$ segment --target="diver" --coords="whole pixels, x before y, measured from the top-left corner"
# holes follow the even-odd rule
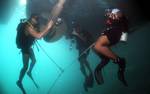
[[[34,43],[35,39],[39,39],[43,37],[46,33],[48,33],[49,30],[52,26],[54,22],[52,20],[50,21],[49,22],[46,27],[42,32],[39,32],[37,31],[35,26],[37,25],[38,15],[34,14],[32,14],[28,21],[22,22],[18,25],[17,29],[17,33],[16,42],[18,48],[21,49],[23,62],[23,66],[20,72],[19,80],[17,82],[18,87],[22,90],[24,94],[26,94],[24,88],[23,90],[22,81],[27,70],[29,65],[29,59],[31,59],[31,63],[28,71],[27,74],[31,79],[33,79],[32,74],[32,69],[34,68],[36,61],[36,59],[33,51],[32,46]]]
[[[32,69],[34,68],[36,61],[35,56],[33,51],[32,46],[37,38],[38,39],[39,39],[45,36],[50,30],[53,26],[56,21],[57,18],[61,11],[62,11],[64,3],[65,3],[65,0],[59,0],[57,4],[54,7],[52,11],[52,17],[48,22],[44,29],[40,32],[39,33],[37,29],[36,28],[36,27],[38,23],[39,15],[35,14],[31,14],[30,18],[27,21],[23,22],[22,22],[18,25],[17,29],[18,33],[17,31],[16,43],[18,48],[21,49],[22,54],[23,66],[20,72],[19,78],[17,82],[16,83],[18,87],[22,90],[23,94],[27,94],[26,93],[23,87],[22,82],[22,81],[24,77],[26,72],[28,69],[27,74],[32,80]],[[31,62],[30,66],[28,71],[29,61],[30,58],[31,60]]]
[[[83,84],[85,91],[88,91],[88,88],[93,87],[94,79],[92,72],[92,70],[88,61],[87,62],[87,58],[89,54],[89,50],[87,51],[85,51],[87,52],[83,54],[84,51],[90,46],[93,41],[93,39],[90,33],[84,30],[83,31],[79,25],[78,23],[73,29],[72,36],[74,40],[75,38],[76,43],[76,47],[79,52],[79,57],[78,59],[80,63],[80,69],[85,78],[84,84]],[[87,73],[86,71],[86,67],[88,71]]]
[[[106,20],[106,29],[102,32],[100,36],[97,40],[94,46],[94,50],[101,59],[101,61],[96,67],[94,72],[95,78],[98,84],[103,84],[104,82],[103,77],[101,72],[104,67],[108,64],[110,60],[113,60],[113,63],[118,64],[119,69],[118,70],[118,79],[126,86],[128,86],[127,81],[125,79],[125,74],[124,76],[126,66],[126,62],[125,58],[120,57],[114,53],[111,49],[112,46],[117,44],[120,40],[123,41],[123,40],[126,41],[126,36],[128,32],[128,21],[126,17],[122,12],[121,10],[117,9],[108,9],[106,15],[105,15],[107,19]],[[123,37],[125,38],[122,38],[122,40],[121,37]]]

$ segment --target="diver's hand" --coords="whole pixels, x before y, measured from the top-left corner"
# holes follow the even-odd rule
[[[75,30],[71,33],[74,35],[79,36],[79,35]]]

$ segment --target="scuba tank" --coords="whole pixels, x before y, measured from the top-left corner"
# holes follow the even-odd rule
[[[122,42],[127,42],[128,37],[128,33],[126,32],[122,32],[122,34],[120,40]]]

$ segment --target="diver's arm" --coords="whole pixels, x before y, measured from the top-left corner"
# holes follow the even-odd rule
[[[59,0],[58,2],[53,8],[51,12],[51,16],[54,21],[56,21],[56,19],[62,10],[63,8],[63,6],[66,0]]]
[[[57,19],[57,18],[61,12],[63,8],[64,4],[66,0],[59,0],[57,4],[56,4],[52,10],[51,15],[52,13],[52,17],[49,21],[47,25],[44,29],[42,33],[41,31],[41,35],[40,38],[44,36],[49,32],[47,31],[51,31],[48,29],[51,29],[56,21]]]
[[[48,23],[42,31],[38,33],[35,29],[29,26],[27,28],[27,32],[28,30],[30,34],[34,37],[39,39],[40,38],[41,38],[49,32],[53,25],[56,21],[56,19],[62,10],[63,8],[63,6],[65,2],[65,0],[59,0],[59,1],[54,7],[52,10],[52,17],[49,21]]]
[[[26,32],[27,31],[34,37],[38,39],[42,38],[45,34],[47,34],[49,30],[52,26],[52,25],[55,23],[51,20],[47,25],[42,32],[39,32],[35,30],[35,29],[30,26],[27,26],[26,30],[27,28]]]

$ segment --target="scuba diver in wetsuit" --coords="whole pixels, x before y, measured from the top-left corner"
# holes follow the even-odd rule
[[[101,72],[104,67],[108,64],[110,60],[113,60],[113,63],[118,64],[119,67],[118,72],[118,78],[125,86],[129,86],[128,85],[126,81],[124,76],[126,65],[126,63],[125,58],[120,57],[114,53],[111,49],[112,46],[117,44],[120,40],[121,37],[123,33],[127,33],[128,29],[128,21],[123,13],[118,9],[111,9],[113,10],[109,10],[106,14],[107,19],[106,22],[106,30],[103,31],[100,36],[96,42],[94,46],[94,50],[101,59],[101,61],[97,66],[95,69],[94,75],[95,73],[95,78],[98,84],[102,84],[104,82],[103,79],[102,74]]]
[[[80,70],[84,76],[85,78],[84,84],[83,84],[85,91],[88,91],[88,87],[89,88],[93,87],[94,79],[93,75],[92,70],[88,61],[87,62],[87,58],[89,54],[89,51],[91,50],[85,51],[87,52],[83,53],[91,44],[93,42],[93,38],[89,32],[82,29],[81,28],[79,25],[80,24],[76,24],[74,28],[73,29],[72,36],[76,41],[76,47],[79,52],[79,57],[78,59],[80,63]],[[88,73],[86,70],[87,67]]]
[[[52,18],[48,20],[48,22],[45,27],[41,32],[37,32],[39,31],[36,28],[36,24],[37,26],[39,16],[36,14],[32,14],[28,20],[24,22],[19,24],[17,28],[18,33],[17,31],[16,43],[18,48],[21,49],[23,62],[23,66],[20,72],[19,78],[17,82],[16,81],[17,86],[21,89],[23,94],[27,94],[26,93],[23,87],[22,82],[23,79],[27,70],[28,70],[27,75],[28,73],[28,75],[32,80],[32,70],[34,66],[36,61],[34,53],[32,47],[33,44],[36,39],[39,39],[45,36],[50,30],[53,26],[56,21],[58,16],[62,10],[63,8],[63,6],[65,2],[65,0],[59,0],[57,4],[53,8],[51,13],[53,13],[52,16]],[[31,59],[31,63],[29,69],[28,71],[29,60],[30,59]]]
[[[32,46],[34,43],[35,39],[39,39],[43,37],[47,32],[48,34],[49,29],[52,27],[53,23],[53,21],[50,21],[47,25],[45,29],[41,32],[38,32],[36,29],[36,28],[38,17],[36,14],[32,14],[29,20],[25,22],[22,22],[18,25],[17,30],[17,35],[16,42],[17,46],[21,51],[22,52],[23,66],[20,72],[19,80],[17,82],[18,87],[22,90],[24,94],[26,94],[24,88],[23,90],[22,81],[27,70],[29,65],[29,59],[31,59],[31,63],[29,69],[27,73],[30,78],[33,79],[32,74],[32,69],[33,69],[36,62],[36,59],[33,51]]]

